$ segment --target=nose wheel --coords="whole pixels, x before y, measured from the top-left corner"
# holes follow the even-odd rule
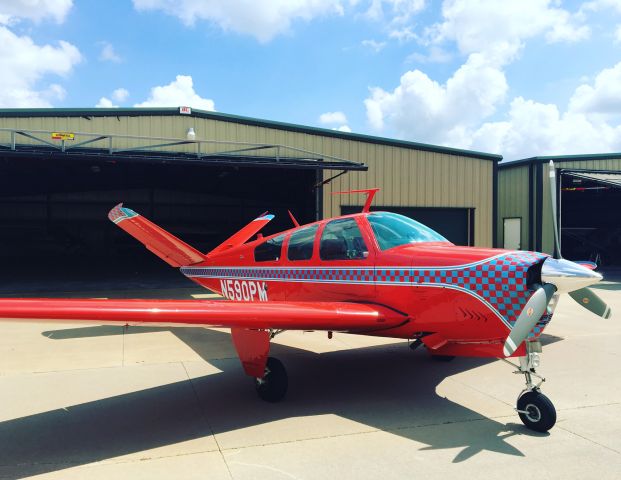
[[[255,385],[258,396],[263,400],[273,403],[278,402],[284,398],[286,394],[288,386],[288,378],[286,370],[281,361],[273,357],[268,357],[264,376],[260,378],[255,378]]]
[[[517,405],[517,410],[520,418],[526,427],[532,430],[540,432],[546,432],[552,428],[556,421],[556,410],[549,398],[538,390],[531,390],[524,393],[518,398]]]
[[[517,368],[513,373],[525,375],[526,387],[518,397],[517,404],[515,409],[524,425],[531,430],[539,432],[547,432],[555,425],[557,417],[556,410],[550,399],[540,391],[540,386],[546,380],[535,372],[540,363],[539,353],[541,352],[541,346],[539,342],[527,342],[527,355],[519,358],[519,365],[514,364],[505,359],[504,361]],[[539,379],[538,383],[533,382],[533,378]]]

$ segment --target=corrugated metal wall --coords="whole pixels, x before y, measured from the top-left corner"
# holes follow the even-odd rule
[[[386,206],[441,207],[475,208],[475,246],[492,246],[493,206],[493,162],[490,160],[383,145],[252,125],[188,116],[137,115],[136,116],[80,117],[54,117],[0,118],[0,128],[13,128],[158,137],[185,138],[189,126],[195,129],[197,139],[257,143],[280,144],[368,164],[369,172],[350,172],[325,187],[323,216],[339,215],[341,204],[353,205],[363,204],[363,196],[349,198],[331,195],[331,191],[377,187],[382,188],[375,202]],[[114,144],[118,148],[139,146],[145,143],[129,139]],[[194,152],[196,145],[175,146],[167,150]],[[108,145],[103,141],[89,145],[105,149]],[[7,143],[6,134],[2,133],[0,142]],[[26,139],[20,138],[17,143],[27,143]],[[324,172],[326,179],[332,172]],[[76,142],[83,140],[77,136]]]
[[[340,215],[340,205],[364,205],[364,196],[352,196],[348,198],[341,195],[330,195],[334,191],[365,188],[377,186],[383,188],[376,196],[375,204],[383,206],[450,207],[475,208],[475,245],[492,247],[493,189],[493,165],[491,161],[420,151],[372,145],[365,146],[367,155],[364,161],[369,167],[369,172],[351,172],[326,186],[324,197],[324,216]]]
[[[524,250],[531,248],[529,245],[529,165],[524,165],[511,168],[500,168],[498,174],[498,214],[497,231],[498,247],[504,246],[504,218],[521,218],[521,246]]]
[[[503,219],[509,217],[522,217],[522,229],[521,236],[523,249],[529,248],[536,249],[536,245],[529,246],[529,185],[529,164],[524,164],[513,167],[499,168],[498,177],[498,210],[497,235],[499,246],[503,246]],[[541,179],[537,174],[537,169],[533,167],[533,184],[532,189],[534,212],[536,217],[537,213],[536,208],[537,202],[536,197],[539,183],[542,185],[542,240],[541,251],[552,254],[554,249],[554,236],[552,220],[549,176],[548,171],[548,162],[542,161]],[[617,159],[604,159],[562,161],[556,160],[555,165],[556,169],[576,169],[621,171],[621,158]],[[532,238],[537,239],[537,218],[532,221],[534,230]]]

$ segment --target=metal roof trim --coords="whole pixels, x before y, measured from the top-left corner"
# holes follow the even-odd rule
[[[567,169],[569,170],[561,170],[561,173],[572,176],[577,178],[584,179],[616,187],[621,189],[621,172],[599,171],[583,171]]]
[[[497,162],[502,160],[502,155],[494,154],[462,149],[388,138],[356,133],[342,132],[334,130],[288,123],[196,109],[192,109],[192,113],[188,115],[179,113],[179,107],[167,107],[165,108],[56,108],[12,109],[0,109],[0,117],[13,117],[17,118],[38,117],[76,117],[139,116],[149,115],[162,116],[183,116],[203,118],[263,127],[337,138],[381,145],[391,146],[481,159]]]
[[[132,161],[136,162],[199,165],[248,167],[305,169],[326,170],[359,171],[368,171],[368,165],[346,161],[312,160],[306,158],[259,156],[229,155],[220,154],[216,155],[205,155],[200,157],[190,154],[179,152],[162,152],[143,150],[122,151],[111,153],[104,149],[94,148],[74,148],[64,152],[56,148],[43,146],[20,146],[16,150],[6,149],[0,149],[0,156],[9,157],[22,157],[56,159],[88,158],[93,161]]]
[[[518,160],[504,161],[497,165],[501,169],[527,165],[535,163],[546,163],[552,160],[556,163],[560,163],[572,161],[590,161],[614,159],[621,159],[621,153],[616,152],[612,153],[581,154],[571,155],[545,156],[536,156]]]

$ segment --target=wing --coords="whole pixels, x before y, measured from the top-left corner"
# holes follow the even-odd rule
[[[58,320],[91,321],[137,325],[144,324],[163,326],[194,326],[233,327],[249,329],[330,330],[361,333],[367,331],[392,328],[403,324],[409,320],[409,316],[380,305],[339,302],[248,302],[195,300],[63,299],[0,299],[0,319]]]

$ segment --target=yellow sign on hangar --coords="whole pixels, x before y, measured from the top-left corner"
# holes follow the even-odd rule
[[[74,133],[62,132],[54,132],[50,135],[53,140],[73,140],[75,139],[75,135]]]

